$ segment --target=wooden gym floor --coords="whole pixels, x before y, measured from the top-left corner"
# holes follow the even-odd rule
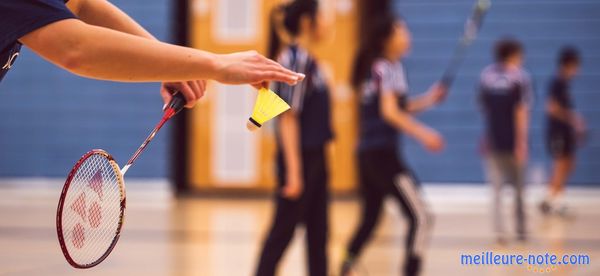
[[[58,245],[54,224],[57,199],[60,192],[60,182],[51,180],[0,180],[0,275],[252,275],[259,248],[270,219],[272,208],[270,199],[219,199],[197,198],[173,199],[165,183],[139,181],[128,184],[128,209],[123,235],[113,254],[103,263],[94,268],[83,271],[71,268],[64,259]],[[425,194],[436,217],[433,235],[426,257],[423,275],[590,275],[600,275],[600,189],[576,188],[571,190],[568,198],[575,216],[568,219],[540,216],[535,207],[541,191],[540,187],[530,188],[527,199],[530,239],[525,243],[519,243],[511,239],[507,245],[497,245],[491,231],[488,190],[482,185],[468,186],[426,185]],[[393,202],[386,205],[386,213],[375,236],[360,262],[361,275],[398,275],[403,253],[405,224]],[[559,267],[555,271],[541,273],[525,266],[469,266],[460,264],[460,253],[480,254],[484,251],[512,254],[563,254],[568,253],[589,254],[591,261],[590,265]],[[343,247],[348,240],[357,222],[359,207],[355,200],[334,200],[331,206],[330,275],[337,273]],[[304,275],[304,256],[303,231],[299,230],[280,267],[279,274],[287,276]],[[508,209],[505,216],[510,219]]]

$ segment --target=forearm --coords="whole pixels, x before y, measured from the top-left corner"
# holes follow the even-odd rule
[[[428,128],[423,125],[413,118],[409,112],[400,109],[397,104],[398,99],[394,94],[390,93],[385,93],[380,96],[380,113],[382,114],[382,118],[388,123],[393,126],[397,129],[419,140],[423,139],[427,134]]]
[[[287,172],[290,175],[300,176],[302,171],[300,152],[299,126],[297,116],[292,112],[287,112],[282,114],[279,121],[280,127],[280,137],[283,149],[283,153]]]
[[[524,104],[517,108],[515,117],[516,121],[516,129],[515,133],[516,137],[517,145],[522,148],[527,146],[528,133],[529,119],[529,114],[528,109]]]
[[[79,0],[80,2],[77,14],[82,21],[89,24],[97,26],[104,27],[115,30],[146,38],[155,39],[154,36],[147,31],[134,20],[116,6],[105,0]]]
[[[75,74],[87,77],[106,80],[136,82],[161,81],[180,81],[192,79],[215,79],[218,68],[215,55],[207,52],[176,46],[131,35],[109,29],[86,24],[78,20],[71,19],[57,22],[39,29],[20,39],[24,44],[43,57]]]
[[[407,109],[409,113],[418,113],[430,108],[434,103],[431,97],[428,93],[423,93],[419,95],[412,98],[410,98]]]
[[[548,102],[546,109],[548,113],[551,117],[561,121],[567,124],[573,124],[576,117],[577,117],[576,113],[573,112],[564,108],[552,100]]]
[[[384,120],[386,121],[400,131],[420,141],[421,141],[429,130],[428,128],[415,119],[409,114],[401,111],[397,111],[399,112],[394,112],[384,115]]]

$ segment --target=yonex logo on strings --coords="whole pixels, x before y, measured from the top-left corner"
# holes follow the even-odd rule
[[[91,204],[89,208],[87,208],[85,191],[82,191],[74,202],[70,206],[71,210],[75,212],[81,219],[71,230],[71,242],[75,248],[80,249],[85,245],[85,228],[83,224],[88,223],[91,228],[94,229],[98,228],[101,223],[102,217],[102,210],[96,199]],[[103,190],[102,185],[103,181],[100,169],[88,182],[87,187],[97,194],[97,195],[101,202],[103,198]]]
[[[6,63],[2,68],[2,70],[5,70],[10,69],[15,60],[19,54],[18,52],[16,53],[15,53],[8,59]]]

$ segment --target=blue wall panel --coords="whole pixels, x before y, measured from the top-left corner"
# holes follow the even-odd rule
[[[550,169],[544,143],[544,123],[543,108],[548,81],[555,69],[556,54],[562,45],[571,44],[580,48],[584,58],[581,76],[573,83],[573,96],[578,109],[586,118],[592,134],[587,144],[579,151],[577,169],[570,182],[581,184],[600,185],[600,122],[600,92],[598,88],[600,75],[600,1],[588,0],[575,1],[559,0],[494,0],[482,30],[469,52],[457,79],[445,104],[418,117],[425,122],[440,130],[447,140],[447,150],[439,155],[432,155],[426,152],[417,144],[409,139],[405,143],[405,154],[422,180],[440,182],[484,182],[481,158],[478,150],[482,132],[482,122],[475,101],[475,88],[480,70],[492,61],[491,49],[496,40],[505,35],[514,36],[523,41],[526,48],[526,67],[532,75],[536,93],[532,116],[530,169],[538,168]],[[405,63],[412,93],[421,93],[440,77],[462,32],[465,20],[472,10],[473,1],[421,0],[395,0],[395,8],[407,21],[413,36],[413,48]]]
[[[113,154],[119,163],[124,164],[161,117],[162,102],[160,97],[158,84],[131,84],[115,83],[85,79],[73,75],[58,68],[38,57],[28,49],[24,49],[12,69],[0,84],[0,177],[38,176],[43,177],[61,177],[66,175],[75,161],[88,150],[95,148],[102,148]],[[169,40],[170,0],[114,0],[114,4],[120,7],[161,40]],[[130,177],[166,177],[168,162],[167,148],[169,141],[169,131],[167,126],[156,138],[128,175]]]

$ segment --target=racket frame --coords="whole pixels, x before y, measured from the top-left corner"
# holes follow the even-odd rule
[[[467,50],[477,37],[482,27],[484,19],[489,10],[492,1],[484,0],[476,0],[474,8],[466,22],[464,28],[462,35],[458,44],[456,45],[450,61],[441,79],[442,85],[449,89],[452,85],[456,77],[459,68],[466,56]],[[474,30],[470,30],[469,27],[475,28]],[[488,2],[485,4],[480,3],[486,1]],[[470,35],[469,31],[473,31]]]
[[[75,268],[84,269],[93,267],[99,264],[108,257],[116,245],[120,237],[122,227],[124,223],[126,204],[126,197],[123,176],[118,165],[112,156],[104,150],[99,149],[95,149],[88,152],[81,157],[71,170],[66,180],[62,190],[57,209],[56,222],[56,228],[60,246],[62,252],[69,264]],[[62,216],[64,207],[64,203],[72,181],[79,169],[86,160],[95,155],[101,155],[108,159],[118,178],[119,190],[121,194],[120,213],[116,232],[112,242],[103,255],[97,260],[89,264],[80,264],[74,261],[68,251],[63,231],[62,230]]]

